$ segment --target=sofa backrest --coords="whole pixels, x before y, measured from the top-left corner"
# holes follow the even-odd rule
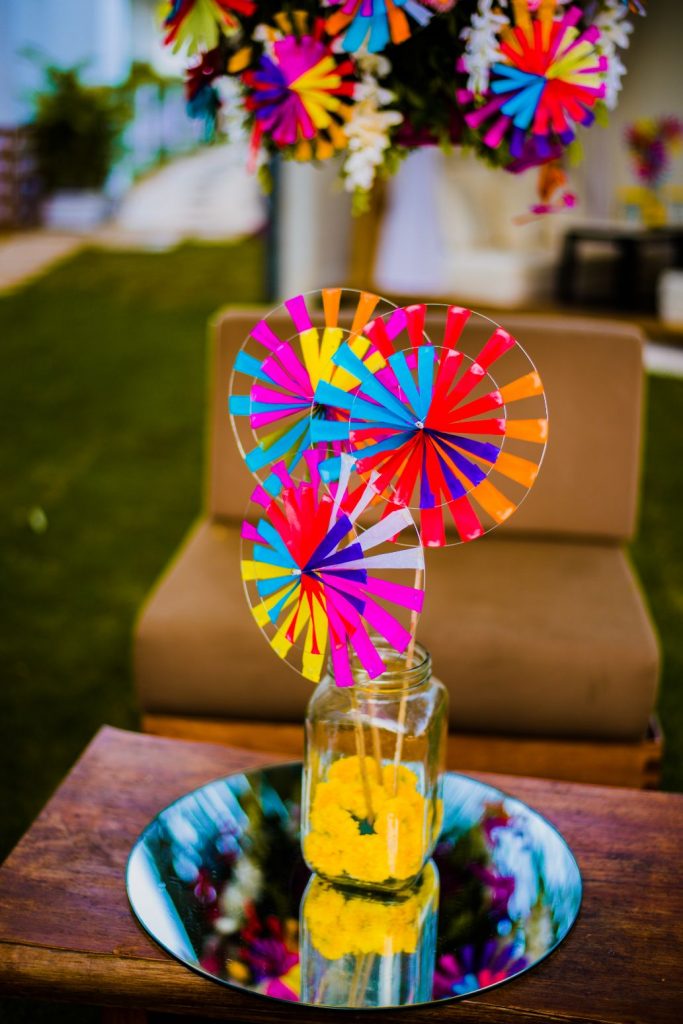
[[[621,541],[631,538],[635,530],[639,484],[643,374],[641,330],[629,324],[576,317],[505,314],[504,326],[520,341],[538,368],[546,390],[550,420],[548,449],[536,484],[522,506],[504,526],[504,532]],[[209,433],[209,466],[206,498],[208,515],[215,520],[234,520],[242,518],[255,483],[235,444],[227,408],[227,398],[234,359],[250,330],[265,311],[253,308],[219,311],[212,324],[214,345],[212,366]],[[269,321],[275,331],[285,338],[292,329],[287,316]]]

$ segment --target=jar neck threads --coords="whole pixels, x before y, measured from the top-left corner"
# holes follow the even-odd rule
[[[416,642],[413,648],[410,667],[407,666],[407,653],[399,654],[387,644],[377,643],[376,648],[386,667],[381,675],[373,679],[369,677],[366,671],[355,656],[351,656],[351,670],[355,688],[359,694],[386,695],[398,693],[424,685],[431,677],[431,658],[428,652],[420,643]],[[333,667],[330,659],[328,667],[329,675],[334,679]]]

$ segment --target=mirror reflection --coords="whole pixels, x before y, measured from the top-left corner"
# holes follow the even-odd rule
[[[300,946],[301,1000],[315,1005],[375,1008],[431,1001],[434,976],[437,930],[439,887],[438,872],[433,862],[428,862],[419,879],[410,887],[398,892],[370,894],[367,890],[354,890],[340,887],[313,875],[307,887],[300,908]]]
[[[190,967],[221,982],[279,999],[331,1006],[381,1007],[462,997],[504,981],[537,964],[566,936],[578,913],[582,890],[577,864],[563,839],[543,818],[524,804],[470,778],[450,773],[445,778],[443,830],[433,858],[416,884],[404,893],[380,896],[336,886],[308,872],[300,853],[300,765],[286,765],[215,781],[184,797],[163,811],[142,834],[130,857],[127,880],[130,903],[141,924],[160,945]]]

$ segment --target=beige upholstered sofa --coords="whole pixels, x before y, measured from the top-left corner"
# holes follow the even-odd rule
[[[527,348],[545,382],[551,418],[550,442],[538,483],[518,513],[501,529],[473,543],[428,552],[426,606],[417,635],[432,653],[434,669],[450,690],[450,762],[457,766],[635,785],[654,782],[660,745],[650,731],[659,671],[658,646],[637,579],[624,548],[635,529],[639,486],[642,394],[642,337],[636,328],[620,323],[558,317],[509,317],[504,324]],[[311,687],[273,654],[249,614],[239,576],[239,525],[253,485],[233,439],[227,412],[228,385],[235,354],[260,312],[231,310],[219,314],[214,323],[205,511],[147,600],[137,623],[134,656],[138,691],[147,730],[179,735],[202,736],[292,753],[300,748],[304,713]]]

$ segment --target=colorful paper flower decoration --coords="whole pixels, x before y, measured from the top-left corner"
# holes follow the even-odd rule
[[[574,137],[574,124],[588,125],[594,120],[593,107],[606,93],[605,77],[609,61],[597,51],[601,33],[594,24],[581,33],[577,27],[583,12],[575,5],[556,17],[557,0],[542,0],[537,11],[531,12],[525,0],[512,0],[516,24],[500,29],[499,59],[491,65],[488,88],[483,104],[466,114],[465,121],[474,131],[481,131],[484,144],[495,151],[507,140],[511,156],[517,160],[523,157],[528,140],[532,138],[540,158],[551,155],[553,143],[559,140],[565,147]],[[478,102],[475,94],[468,90],[460,90],[457,100],[464,105]]]
[[[637,177],[647,187],[656,188],[666,176],[669,169],[672,157],[683,146],[683,121],[675,116],[670,115],[657,118],[642,118],[627,126],[625,136],[628,148]]]
[[[281,462],[273,469],[283,485],[277,499],[260,486],[253,492],[252,503],[242,527],[243,544],[241,570],[253,616],[277,654],[314,683],[323,675],[328,655],[332,661],[336,685],[344,687],[354,685],[350,651],[371,679],[386,671],[377,644],[402,654],[410,644],[410,633],[399,617],[407,615],[415,616],[422,610],[423,589],[400,580],[412,580],[416,571],[424,567],[424,557],[409,510],[400,509],[362,533],[355,531],[356,520],[376,492],[368,485],[353,509],[345,513],[341,507],[344,494],[341,487],[333,500],[316,471],[321,454],[308,451],[310,481],[294,482]],[[391,537],[412,532],[412,546],[399,548],[387,544]]]
[[[356,82],[355,69],[352,60],[338,57],[321,37],[322,22],[316,25],[314,34],[301,36],[289,35],[274,42],[270,52],[263,52],[256,69],[243,72],[242,81],[247,90],[245,108],[253,114],[252,149],[258,150],[264,133],[278,147],[295,147],[294,157],[301,160],[326,159],[347,145],[343,126],[350,113]]]
[[[247,169],[265,168],[272,156],[311,162],[340,155],[339,176],[345,189],[353,194],[355,211],[367,209],[369,195],[379,180],[395,173],[407,151],[449,140],[491,165],[516,173],[563,156],[578,125],[589,125],[598,102],[610,111],[616,107],[626,69],[624,59],[635,14],[645,12],[641,0],[311,0],[305,4],[248,0],[164,0],[164,41],[173,48],[206,54],[205,70],[218,78],[232,78],[230,121],[241,116],[252,137]],[[208,82],[201,86],[199,67],[190,72],[188,103],[191,115],[205,120],[207,139],[222,130],[219,98],[227,93]],[[213,50],[221,63],[214,68]],[[558,204],[543,204],[550,211]]]
[[[209,49],[216,47],[225,31],[234,31],[239,25],[236,15],[251,16],[257,7],[255,0],[169,0],[168,5],[169,9],[163,23],[166,34],[164,40],[165,45],[171,45],[176,52],[187,42],[189,52],[195,52],[201,45]]]
[[[359,359],[366,359],[370,354],[370,369],[378,365],[379,357],[369,352],[370,344],[361,333],[370,319],[393,308],[392,304],[372,293],[336,288],[295,296],[255,325],[237,357],[230,387],[229,407],[238,445],[250,470],[274,495],[280,490],[280,481],[270,470],[274,463],[283,461],[294,476],[307,475],[308,468],[304,455],[312,445],[311,432],[312,420],[347,418],[347,413],[319,402],[313,409],[315,390],[321,380],[349,388],[353,383],[345,372],[333,363],[332,356],[345,340]],[[348,309],[349,332],[339,326],[341,308]],[[331,445],[336,456],[342,453],[342,444],[334,440]],[[276,320],[284,315],[287,321],[281,327]]]
[[[349,421],[312,421],[313,442],[348,441],[357,472],[387,500],[386,515],[401,507],[420,509],[422,544],[433,547],[473,540],[508,519],[536,480],[547,438],[547,411],[540,376],[522,348],[508,332],[462,307],[430,307],[442,322],[438,348],[424,334],[425,317],[430,308],[424,305],[399,310],[368,325],[366,334],[383,358],[383,366],[374,372],[345,344],[333,355],[333,362],[346,371],[356,386],[346,389],[322,380],[316,390],[316,400],[348,411]],[[448,509],[458,536],[447,537],[443,510]],[[483,347],[479,347],[482,325],[491,332]],[[479,330],[465,330],[478,322]],[[468,347],[477,354],[467,356]]]
[[[326,20],[326,31],[332,37],[338,37],[343,50],[349,53],[356,53],[364,47],[371,53],[380,53],[391,43],[399,44],[411,37],[414,23],[419,27],[426,25],[438,9],[447,10],[454,6],[452,2],[439,5],[438,0],[428,3],[421,0],[343,0]]]

